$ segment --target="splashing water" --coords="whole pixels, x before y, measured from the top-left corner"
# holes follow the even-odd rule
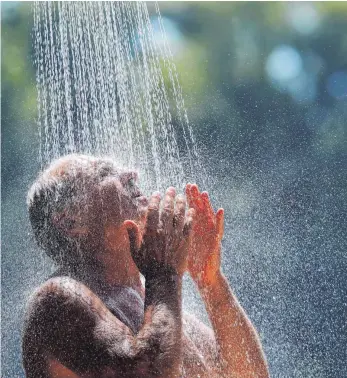
[[[204,182],[204,171],[197,152],[191,127],[188,121],[181,90],[170,50],[166,41],[164,28],[158,6],[155,7],[163,43],[156,43],[149,14],[145,2],[34,2],[34,45],[37,74],[38,106],[38,120],[40,132],[40,158],[42,167],[55,158],[70,153],[85,153],[112,156],[121,166],[136,167],[141,173],[141,184],[143,191],[162,190],[171,185],[181,188],[184,182],[194,174],[194,180]],[[179,137],[184,143],[178,143]]]

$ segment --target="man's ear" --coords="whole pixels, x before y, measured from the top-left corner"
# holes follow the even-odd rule
[[[80,217],[76,215],[72,215],[67,213],[67,211],[63,211],[58,213],[54,213],[52,217],[52,221],[56,228],[64,233],[68,236],[73,238],[84,235],[88,234],[88,228],[84,225],[83,225]]]

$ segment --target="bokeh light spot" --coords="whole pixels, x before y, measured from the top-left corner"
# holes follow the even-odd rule
[[[269,78],[276,81],[280,84],[285,84],[299,75],[302,70],[303,66],[302,59],[299,53],[296,49],[289,45],[281,45],[274,48],[267,59],[265,68]]]
[[[182,47],[183,43],[183,36],[178,27],[176,23],[172,20],[166,17],[162,16],[161,19],[163,27],[164,27],[167,46],[170,46],[170,50],[174,55],[178,53]],[[158,19],[159,18],[152,18],[151,22],[153,30],[153,36],[156,43],[159,48],[163,48],[165,43],[164,39]]]
[[[290,25],[298,32],[304,35],[308,35],[311,34],[319,27],[321,18],[317,10],[315,5],[311,3],[304,3],[296,2],[294,3],[288,3],[288,9],[287,18]]]

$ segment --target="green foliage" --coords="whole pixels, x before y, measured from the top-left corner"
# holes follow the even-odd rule
[[[34,152],[33,143],[37,150],[37,127],[35,120],[37,106],[35,80],[35,72],[32,61],[32,45],[31,34],[33,22],[30,3],[15,4],[4,3],[1,10],[1,34],[2,38],[1,49],[1,59],[2,63],[1,70],[1,101],[2,151],[2,166],[3,188],[7,187],[8,180],[16,179],[16,174],[20,174],[27,169],[26,163],[28,156]]]

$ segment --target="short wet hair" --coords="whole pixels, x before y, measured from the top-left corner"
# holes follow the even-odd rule
[[[65,156],[54,161],[40,174],[31,187],[27,196],[27,201],[29,217],[35,238],[38,244],[46,253],[51,258],[60,266],[73,264],[79,261],[80,255],[79,250],[81,242],[81,237],[71,237],[65,232],[57,227],[54,221],[53,217],[57,214],[61,213],[67,209],[73,211],[79,206],[83,205],[83,201],[86,197],[85,184],[101,175],[103,170],[111,169],[115,169],[115,164],[112,160],[105,158],[96,158],[91,156],[74,154]]]

